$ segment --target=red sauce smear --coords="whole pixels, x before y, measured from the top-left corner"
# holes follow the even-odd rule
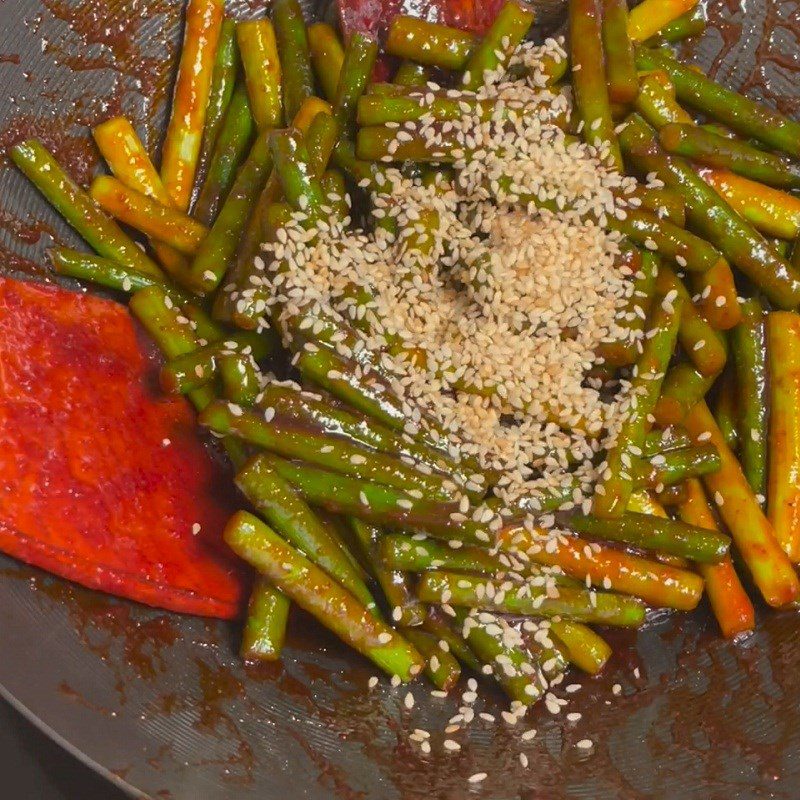
[[[346,41],[354,31],[369,34],[383,44],[386,32],[393,18],[400,14],[412,16],[481,34],[489,28],[505,0],[486,0],[479,2],[472,0],[338,0],[339,17]],[[393,70],[394,60],[382,55],[379,58],[372,76],[373,80],[388,80]]]
[[[345,37],[356,31],[371,34],[383,42],[383,35],[392,19],[399,14],[409,15],[480,34],[484,33],[494,20],[505,0],[486,0],[479,2],[472,0],[338,0],[340,17]]]
[[[231,511],[231,498],[220,495],[231,483],[198,438],[193,413],[183,399],[159,394],[155,361],[148,357],[130,314],[120,304],[58,288],[0,278],[0,551],[88,587],[174,611],[229,619],[239,615],[244,588],[241,570],[220,539],[222,529]]]

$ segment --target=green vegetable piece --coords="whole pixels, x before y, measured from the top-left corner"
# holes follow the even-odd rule
[[[690,434],[695,437],[711,435],[708,441],[718,448],[722,463],[719,471],[705,475],[703,481],[709,493],[716,501],[718,513],[730,532],[739,553],[749,569],[755,583],[767,603],[775,608],[795,603],[800,594],[800,582],[792,564],[775,536],[775,531],[761,510],[737,460],[726,445],[706,404],[701,402],[696,404],[688,415],[685,424]]]
[[[476,91],[483,86],[486,72],[503,74],[511,58],[533,23],[534,15],[532,8],[520,0],[507,0],[500,9],[494,21],[487,31],[484,37],[470,55],[466,64],[462,83],[467,90]]]
[[[256,19],[237,23],[236,32],[246,83],[252,113],[259,131],[262,132],[282,126],[284,118],[281,87],[281,66],[274,29],[271,22],[266,19]]]
[[[382,453],[372,452],[350,442],[305,428],[290,418],[270,413],[269,409],[263,414],[217,400],[204,411],[199,419],[201,424],[220,434],[231,435],[285,457],[303,459],[327,469],[362,480],[371,481],[405,491],[420,491],[436,500],[447,501],[454,493],[448,489],[449,482],[440,475],[427,475],[393,456]]]
[[[233,262],[240,237],[247,223],[259,193],[267,179],[272,166],[272,157],[269,144],[269,134],[262,134],[255,141],[245,162],[237,174],[236,179],[213,225],[194,258],[191,267],[191,278],[198,291],[208,293],[216,288]]]
[[[426,659],[424,670],[425,674],[438,689],[448,692],[457,685],[461,671],[457,660],[448,651],[443,649],[438,641],[430,634],[417,628],[405,628],[401,631],[405,637]]]
[[[663,257],[679,264],[685,269],[692,272],[705,272],[712,268],[720,259],[720,252],[705,240],[647,211],[629,208],[625,212],[625,218],[609,217],[606,224],[610,229],[619,231],[640,247],[651,249],[655,245],[656,252]]]
[[[766,321],[763,306],[757,298],[751,298],[741,304],[743,316],[741,323],[731,330],[730,338],[736,373],[736,383],[738,391],[737,406],[739,416],[737,428],[742,433],[739,454],[744,475],[763,508],[767,491],[769,396],[768,363]]]
[[[344,49],[336,32],[328,23],[321,22],[311,25],[308,29],[308,38],[311,58],[316,76],[326,99],[332,102],[335,100],[341,68],[344,60]]]
[[[565,648],[568,660],[576,666],[591,675],[599,673],[607,662],[612,652],[610,647],[599,635],[583,624],[568,620],[551,620],[550,631]]]
[[[354,133],[357,103],[370,79],[377,56],[378,50],[377,42],[360,32],[356,32],[351,37],[346,49],[338,83],[334,105],[334,113],[345,135],[349,137]]]
[[[652,457],[652,461],[643,458],[634,461],[635,487],[647,486],[651,488],[673,485],[693,477],[698,477],[720,469],[720,457],[716,447],[702,444],[659,452]]]
[[[454,654],[457,659],[462,665],[475,672],[480,672],[481,664],[462,636],[460,628],[454,620],[433,607],[429,607],[427,616],[423,624],[424,630],[434,636],[439,642],[441,647]]]
[[[296,130],[288,129],[273,134],[271,138],[271,147],[275,171],[279,178],[286,199],[293,208],[307,214],[310,221],[321,216],[324,197],[319,180],[313,173],[309,160],[309,154],[301,133]]]
[[[725,371],[720,381],[714,406],[714,418],[728,447],[734,452],[738,450],[740,439],[738,424],[739,417],[738,406],[738,388],[736,384],[736,376],[734,368]]]
[[[185,394],[209,383],[217,376],[219,359],[226,354],[250,356],[257,361],[261,360],[276,348],[278,343],[276,337],[270,331],[265,335],[247,331],[231,334],[222,341],[217,341],[170,360],[162,368],[160,374],[162,388],[167,392]]]
[[[245,512],[237,512],[230,520],[224,532],[225,541],[237,554],[254,567],[299,606],[314,616],[347,644],[363,654],[388,674],[407,682],[422,670],[425,662],[416,649],[391,628],[377,618],[351,594],[254,516]]]
[[[603,592],[593,592],[583,589],[562,586],[554,593],[522,583],[517,589],[506,592],[498,602],[497,592],[493,599],[478,587],[486,588],[487,578],[443,571],[428,571],[421,576],[417,589],[418,597],[425,603],[448,603],[452,606],[464,607],[540,617],[567,616],[582,622],[628,627],[637,627],[644,623],[646,609],[643,603],[635,598]]]
[[[222,387],[222,393],[225,398],[240,405],[254,405],[261,387],[261,380],[259,371],[253,356],[229,353],[224,353],[217,358],[217,366]]]
[[[662,384],[661,395],[656,403],[653,413],[656,423],[660,425],[677,424],[682,422],[688,412],[694,405],[705,397],[713,384],[716,376],[710,376],[704,375],[693,366],[685,362],[680,362],[669,368]]]
[[[743,141],[729,138],[695,125],[679,124],[668,124],[659,130],[659,140],[662,147],[669,153],[717,168],[730,170],[734,173],[777,188],[792,189],[800,188],[800,166],[786,159],[755,148]]]
[[[743,136],[756,138],[772,148],[796,157],[800,156],[800,123],[783,116],[777,112],[717,83],[700,71],[693,69],[660,50],[655,50],[640,46],[636,48],[636,63],[639,70],[661,69],[668,73],[675,86],[678,100],[712,117]]]
[[[242,634],[240,649],[240,655],[245,662],[252,663],[263,661],[274,661],[279,659],[284,645],[290,602],[286,595],[274,588],[270,582],[260,576],[256,581],[250,595],[245,625]]]
[[[306,463],[288,461],[271,454],[264,453],[258,458],[267,462],[280,476],[297,488],[310,505],[321,507],[330,512],[360,519],[382,525],[404,528],[423,529],[428,533],[449,539],[488,544],[489,535],[479,527],[465,524],[455,525],[449,517],[459,506],[454,503],[444,503],[422,498],[416,498],[392,487],[368,482],[322,469]],[[477,534],[483,533],[483,539]]]
[[[237,170],[246,157],[252,142],[255,125],[250,109],[246,88],[242,84],[236,88],[225,115],[193,213],[196,218],[205,225],[211,225],[216,218],[236,178]]]
[[[348,522],[363,558],[382,590],[391,610],[391,617],[394,623],[406,626],[417,626],[422,624],[426,615],[426,610],[413,593],[408,578],[401,571],[389,568],[382,555],[379,544],[383,537],[380,527],[351,517]],[[418,647],[424,656],[425,651]]]
[[[578,582],[564,576],[543,569],[534,563],[512,559],[507,555],[493,555],[488,549],[472,546],[463,546],[456,549],[434,540],[414,538],[398,534],[391,534],[382,536],[380,543],[381,553],[384,561],[388,566],[401,571],[420,572],[435,569],[442,569],[491,575],[511,572],[528,577],[540,576],[547,579],[551,585],[579,586]]]
[[[721,533],[697,527],[672,519],[631,512],[627,512],[619,518],[610,519],[593,516],[571,516],[568,524],[574,530],[590,537],[628,544],[640,549],[670,554],[704,563],[715,563],[721,561],[727,553],[730,546],[730,538]]]
[[[678,426],[670,426],[663,429],[653,429],[646,435],[642,453],[643,457],[649,458],[660,453],[665,453],[674,450],[690,447],[693,443],[691,438],[683,428]]]
[[[385,426],[376,421],[335,404],[319,395],[272,383],[264,389],[257,402],[262,409],[273,408],[277,414],[289,416],[305,424],[322,430],[331,435],[342,437],[362,446],[385,453],[407,458],[427,465],[437,472],[454,471],[457,475],[463,469],[444,448],[437,450]],[[473,480],[480,479],[480,475],[472,476]]]
[[[184,254],[190,255],[195,252],[207,233],[207,229],[188,215],[171,206],[163,205],[153,198],[127,186],[118,179],[107,175],[99,175],[94,180],[90,188],[90,196],[100,207],[121,221],[146,234],[151,238],[164,243]]]
[[[414,16],[398,15],[392,19],[387,33],[386,50],[388,54],[429,66],[453,70],[462,70],[479,43],[479,38],[468,32],[444,25],[427,21]]]
[[[457,608],[455,619],[461,629],[462,635],[479,660],[491,669],[491,673],[509,697],[526,705],[532,705],[544,694],[547,684],[538,659],[522,644],[509,644],[503,634],[503,626],[507,627],[508,623],[499,618],[496,626],[490,627],[463,609]],[[497,627],[499,632],[493,630]]]
[[[586,142],[597,146],[601,152],[607,152],[611,164],[622,170],[622,157],[617,143],[608,90],[605,81],[605,72],[598,0],[569,0],[568,9],[570,32],[569,42],[573,89],[578,118],[583,123],[582,134]]]
[[[125,234],[115,221],[96,205],[90,197],[73,181],[43,144],[34,138],[15,144],[10,151],[10,157],[16,165],[75,230],[102,256],[138,272],[163,279],[163,273],[132,239]]]
[[[657,35],[646,41],[646,45],[658,45],[666,43],[677,43],[689,38],[700,35],[705,31],[707,23],[705,5],[699,2],[689,10],[685,12],[660,29]]]
[[[282,69],[283,91],[283,101],[286,119],[292,121],[306,99],[314,94],[314,81],[310,57],[308,36],[301,6],[297,0],[274,0],[272,8],[278,51]]]
[[[222,23],[212,75],[211,84],[196,177],[196,191],[200,188],[202,177],[207,167],[217,140],[225,115],[232,98],[239,65],[239,57],[235,31],[235,20],[227,18]]]
[[[401,63],[396,72],[393,78],[393,82],[398,85],[412,87],[417,87],[424,86],[430,79],[430,71],[425,65],[406,60]]]
[[[602,15],[601,30],[605,61],[606,78],[609,98],[612,103],[631,104],[639,92],[639,82],[635,65],[633,45],[628,34],[628,8],[625,0],[602,0]]]
[[[633,487],[630,458],[641,451],[649,422],[648,418],[652,413],[661,390],[664,375],[675,347],[682,305],[680,297],[669,303],[664,295],[656,295],[649,325],[655,334],[645,339],[642,353],[636,364],[635,373],[631,381],[631,395],[636,398],[636,404],[631,409],[620,431],[615,445],[606,455],[608,475],[597,488],[593,504],[593,514],[603,517],[620,517],[627,506]]]
[[[663,295],[673,290],[682,300],[682,311],[678,335],[679,342],[684,351],[700,373],[713,378],[722,371],[727,360],[727,348],[725,338],[709,324],[693,303],[688,289],[672,268],[667,265],[661,265],[655,285]]]
[[[174,303],[181,305],[196,300],[191,295],[159,278],[147,273],[142,273],[109,259],[64,247],[56,247],[48,250],[49,257],[57,273],[123,292],[130,293],[155,284],[170,297]]]
[[[661,150],[651,128],[637,115],[632,115],[620,136],[620,141],[625,152],[639,170],[654,173],[669,187],[681,193],[686,201],[688,224],[720,250],[729,262],[737,267],[749,278],[780,308],[793,308],[800,304],[800,276],[787,261],[770,248],[766,240],[729,206],[716,191],[700,178],[687,162],[679,157],[668,155]]]
[[[294,547],[323,570],[374,613],[377,609],[375,603],[361,576],[344,550],[344,546],[321,521],[293,487],[263,460],[256,458],[248,463],[236,476],[236,484],[266,522]]]

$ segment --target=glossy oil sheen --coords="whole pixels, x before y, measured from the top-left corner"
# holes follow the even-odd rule
[[[531,765],[526,771],[519,764],[520,741],[512,731],[474,726],[458,754],[445,755],[438,742],[424,758],[406,742],[413,727],[441,730],[457,703],[430,698],[422,682],[413,689],[417,702],[412,713],[403,709],[404,690],[366,689],[370,666],[305,617],[293,612],[284,661],[248,671],[237,658],[239,632],[233,626],[159,613],[67,584],[0,558],[0,685],[6,695],[133,795],[166,800],[294,799],[377,800],[491,798],[498,800],[624,800],[636,798],[795,798],[800,784],[800,623],[796,613],[759,610],[758,632],[736,645],[721,639],[706,608],[687,616],[657,615],[643,631],[611,634],[615,655],[600,678],[574,677],[584,685],[569,705],[585,716],[575,724],[551,716],[541,704],[530,713],[539,735],[524,748]],[[6,0],[0,12],[1,150],[22,137],[40,135],[85,186],[99,162],[86,127],[123,111],[133,116],[150,152],[156,149],[165,124],[164,110],[175,60],[180,4],[174,0]],[[713,0],[710,27],[700,44],[685,48],[711,74],[796,116],[800,113],[798,4],[773,0]],[[43,248],[51,239],[75,246],[76,238],[17,173],[0,163],[0,257],[7,268],[45,278]],[[489,686],[480,705],[495,714],[504,706],[502,696]],[[464,777],[480,770],[490,774],[477,793],[467,789]],[[584,753],[574,746],[582,738],[594,739],[595,749]],[[251,1],[250,11],[261,11],[264,3]],[[610,690],[617,682],[623,689],[618,698]],[[246,11],[246,1],[231,6]]]

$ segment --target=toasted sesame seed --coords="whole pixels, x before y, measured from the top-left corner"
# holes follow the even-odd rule
[[[480,120],[474,116],[474,97],[459,88],[453,96],[464,116],[441,125],[430,114],[395,127],[387,153],[389,163],[413,142],[433,154],[449,149],[457,151],[452,177],[433,189],[391,167],[361,187],[370,190],[373,221],[390,220],[399,233],[358,228],[332,219],[311,227],[305,214],[281,230],[276,242],[266,242],[253,289],[264,293],[263,321],[301,319],[294,352],[314,353],[326,319],[356,332],[335,341],[335,352],[354,364],[358,378],[385,380],[400,401],[410,438],[422,432],[456,462],[465,456],[501,474],[494,491],[502,510],[471,502],[468,494],[486,490],[483,474],[462,476],[444,488],[454,500],[448,509],[453,551],[461,547],[462,531],[469,528],[467,543],[481,542],[494,553],[506,527],[517,524],[514,505],[524,500],[530,513],[519,523],[526,539],[505,568],[475,587],[481,603],[500,605],[519,591],[542,601],[556,589],[552,578],[521,579],[537,552],[553,552],[564,535],[554,515],[539,513],[548,495],[568,489],[563,509],[587,509],[602,469],[596,466],[637,401],[627,378],[606,386],[590,377],[602,343],[625,340],[640,350],[645,334],[631,333],[630,318],[646,316],[634,297],[633,271],[619,260],[621,237],[604,229],[605,222],[638,205],[625,199],[636,187],[636,180],[617,173],[603,161],[609,146],[569,141],[552,120],[571,111],[571,98],[546,88],[540,61],[544,55],[568,57],[557,38],[541,46],[526,42],[515,50],[510,62],[526,64],[530,78],[515,80],[487,73],[480,96],[495,99],[498,119]],[[539,677],[500,660],[482,667],[483,674],[528,674],[531,694],[540,692]],[[482,624],[513,648],[522,634],[495,616]],[[409,510],[428,493],[417,491],[397,499],[398,508]],[[424,475],[438,475],[442,465],[403,460]],[[434,101],[439,90],[429,86],[419,93],[423,108]],[[455,617],[447,589],[440,596],[443,613]],[[563,706],[548,693],[544,705],[555,715]],[[469,685],[462,702],[477,700],[477,685]],[[331,382],[345,379],[339,366],[326,375]],[[519,711],[501,714],[507,724],[517,724]],[[459,722],[466,725],[475,712],[466,705]],[[587,544],[582,557],[595,559],[595,549]],[[350,464],[365,464],[364,456],[353,455]],[[401,621],[401,609],[392,609],[392,620]],[[363,490],[358,501],[370,505]],[[280,271],[265,267],[278,261]]]

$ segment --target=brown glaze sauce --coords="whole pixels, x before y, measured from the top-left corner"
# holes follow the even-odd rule
[[[198,682],[160,695],[148,714],[168,716],[191,711],[199,735],[219,739],[218,755],[193,762],[194,766],[213,767],[227,783],[249,785],[258,764],[258,745],[245,729],[244,718],[266,723],[265,711],[258,701],[260,682],[272,683],[294,716],[314,721],[343,742],[358,743],[366,756],[405,797],[433,774],[452,776],[456,786],[437,796],[459,798],[458,777],[491,767],[494,775],[522,782],[527,774],[535,789],[515,795],[528,800],[557,797],[583,763],[592,773],[617,782],[617,798],[639,797],[638,789],[622,780],[623,767],[638,756],[632,742],[616,741],[621,720],[639,715],[648,722],[641,746],[648,764],[668,761],[676,746],[704,761],[710,759],[721,776],[733,759],[762,780],[773,781],[782,776],[785,747],[794,732],[781,713],[787,699],[800,690],[795,664],[796,648],[784,641],[788,627],[797,624],[794,614],[769,612],[761,622],[771,655],[769,675],[764,673],[764,652],[746,642],[734,647],[720,639],[707,609],[686,622],[668,615],[641,632],[603,631],[615,653],[603,674],[593,679],[572,671],[565,683],[578,682],[583,687],[570,697],[569,710],[584,714],[578,724],[551,717],[541,704],[532,710],[527,721],[541,731],[531,745],[521,745],[517,733],[500,725],[472,724],[468,738],[457,736],[465,747],[458,755],[443,754],[441,726],[432,726],[434,753],[425,757],[406,739],[411,729],[426,726],[416,711],[406,713],[400,701],[407,688],[365,690],[374,667],[343,649],[331,635],[299,612],[292,615],[286,661],[244,668],[231,657],[237,632],[229,626],[207,622],[194,640],[206,653],[195,661]],[[100,707],[65,683],[59,689],[66,698],[104,716],[125,711],[125,685],[138,680],[159,688],[164,668],[175,655],[179,618],[158,615],[144,620],[141,609],[38,574],[31,578],[23,568],[6,570],[0,576],[28,579],[33,595],[67,609],[71,623],[84,645],[116,675],[117,703],[113,709]],[[333,753],[290,726],[281,734],[292,738],[315,765],[320,786],[342,800],[359,800],[366,796]],[[496,715],[508,704],[491,682],[484,682],[482,708]],[[152,769],[164,770],[178,758],[169,744],[147,757]],[[425,692],[416,687],[417,700],[441,708],[446,717],[455,712],[457,698],[425,701]],[[752,720],[754,696],[763,707],[758,714],[776,723],[765,743],[758,719]],[[522,749],[539,765],[533,772],[522,770],[516,757]],[[598,746],[587,754],[575,749],[576,742],[591,737]],[[740,699],[731,688],[731,676],[738,676]],[[708,796],[716,797],[726,784],[721,779]],[[654,657],[653,644],[670,664]],[[623,687],[619,697],[611,689],[616,683]],[[714,749],[713,742],[725,742],[724,750]]]
[[[130,113],[129,100],[133,93],[145,102],[135,117],[145,144],[151,152],[157,147],[160,134],[156,129],[158,115],[165,104],[171,87],[172,73],[164,67],[173,63],[176,44],[172,26],[178,22],[175,4],[166,0],[119,0],[109,3],[99,3],[89,0],[73,3],[66,0],[42,0],[44,12],[26,20],[26,26],[36,35],[44,18],[52,18],[66,25],[67,32],[58,36],[42,36],[42,51],[47,63],[36,77],[38,97],[47,100],[50,84],[58,84],[62,68],[71,73],[100,70],[113,77],[113,86],[99,95],[88,90],[66,117],[43,113],[29,114],[21,113],[7,122],[0,136],[0,151],[4,158],[7,147],[24,136],[40,136],[80,183],[86,184],[99,164],[98,156],[86,129],[116,114]],[[20,64],[20,55],[14,53],[0,56],[0,63]],[[58,106],[59,96],[58,91],[52,94],[52,103]]]
[[[30,585],[34,590],[64,606],[68,610],[71,623],[80,636],[82,644],[102,661],[108,661],[119,656],[113,651],[116,644],[122,647],[121,656],[129,672],[138,680],[151,680],[165,670],[165,649],[175,644],[180,634],[175,618],[165,613],[148,619],[141,619],[133,610],[133,605],[119,603],[105,595],[89,591],[70,583],[53,579],[38,572],[29,578]],[[118,681],[118,697],[120,705],[124,705],[127,699],[124,682]]]
[[[18,253],[0,244],[0,261],[11,274],[27,275],[35,278],[42,279],[46,278],[52,273],[43,265],[40,262],[25,258]]]
[[[714,32],[706,36],[701,48],[706,49],[705,40],[721,40],[721,47],[712,60],[710,74],[726,84],[738,83],[737,88],[757,100],[771,102],[781,112],[790,116],[797,116],[800,106],[800,99],[795,91],[785,91],[796,80],[800,65],[800,5],[782,0],[764,0],[752,6],[736,0],[705,0],[709,28]],[[697,46],[694,42],[683,46],[689,57]],[[741,66],[745,62],[751,65],[747,73],[740,76]],[[753,56],[742,57],[743,52]]]

